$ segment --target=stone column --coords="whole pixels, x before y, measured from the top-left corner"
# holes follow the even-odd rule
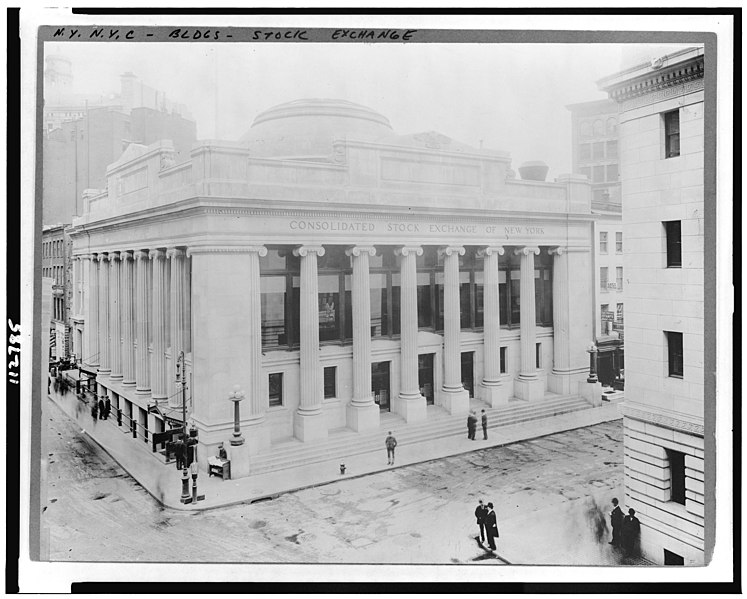
[[[299,406],[294,419],[294,435],[301,440],[306,441],[327,437],[327,429],[322,406],[321,366],[319,356],[319,311],[317,265],[317,255],[324,256],[325,250],[320,246],[302,246],[294,249],[294,255],[301,256],[300,321],[300,396]]]
[[[110,355],[111,379],[121,380],[123,378],[122,369],[121,309],[120,298],[120,258],[118,252],[113,252],[109,254],[110,271],[110,291],[109,295],[110,315]]]
[[[460,311],[459,257],[466,252],[463,246],[445,246],[442,250],[444,257],[444,326],[443,381],[441,392],[441,405],[452,414],[469,412],[469,392],[463,388],[461,377],[461,347],[460,336],[461,332]]]
[[[159,401],[165,401],[168,397],[167,375],[165,353],[166,349],[167,305],[166,258],[164,250],[156,249],[150,251],[149,255],[152,261],[152,321],[153,347],[151,359],[151,393],[154,400]],[[171,375],[177,376],[175,372]]]
[[[187,286],[185,266],[185,251],[178,248],[168,248],[167,253],[171,263],[170,274],[170,321],[168,325],[170,329],[171,351],[171,363],[175,365],[179,357],[180,352],[185,351],[184,337],[185,339],[184,322],[186,307]],[[169,404],[172,407],[182,406],[182,395],[177,388],[175,373],[174,376],[167,376]]]
[[[509,396],[508,386],[503,384],[500,368],[500,305],[499,282],[499,256],[504,254],[504,248],[500,246],[489,246],[480,251],[484,261],[484,334],[483,379],[480,389],[482,400],[492,407],[507,403]]]
[[[150,302],[149,254],[145,251],[135,251],[134,256],[136,263],[136,281],[135,312],[137,343],[135,366],[136,394],[141,395],[150,394],[150,362],[149,347],[150,325],[149,318]]]
[[[120,288],[123,344],[122,350],[123,386],[134,386],[136,382],[135,373],[135,358],[136,318],[133,306],[134,283],[133,276],[133,256],[131,251],[124,251],[120,253],[121,259],[121,290]]]
[[[371,387],[371,335],[369,257],[375,255],[376,251],[373,246],[355,246],[345,251],[353,260],[352,300],[353,332],[353,397],[347,408],[347,422],[349,427],[357,431],[377,429],[380,421],[380,411],[374,400]]]
[[[568,258],[567,251],[562,247],[549,248],[548,253],[553,256],[552,288],[553,296],[553,366],[552,373],[548,380],[548,384],[553,392],[564,394],[571,394],[570,368],[569,321],[569,287]]]
[[[110,364],[110,348],[109,295],[109,274],[108,259],[107,255],[102,253],[97,256],[99,262],[98,275],[98,327],[99,349],[99,366],[98,371],[100,376],[108,376],[111,371]]]
[[[73,256],[72,259],[73,283],[72,287],[73,291],[72,315],[76,316],[80,314],[81,306],[80,296],[81,284],[81,256]]]
[[[426,399],[420,393],[418,381],[418,331],[416,255],[422,255],[423,251],[420,246],[405,246],[397,249],[397,254],[401,256],[400,270],[401,274],[401,298],[400,302],[401,330],[400,389],[398,397],[392,399],[392,410],[404,417],[407,422],[422,420],[426,419]]]
[[[536,365],[536,322],[534,268],[534,256],[539,254],[539,248],[526,246],[514,250],[515,254],[520,255],[520,344],[521,348],[520,357],[520,372],[515,384],[515,393],[518,398],[528,400],[542,399],[544,395],[544,383],[538,376]]]
[[[99,364],[98,334],[98,261],[95,255],[82,256],[87,273],[87,282],[88,291],[83,307],[84,324],[83,349],[82,362],[90,366],[95,366]]]

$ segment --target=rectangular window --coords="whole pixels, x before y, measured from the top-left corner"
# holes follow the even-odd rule
[[[593,172],[592,181],[595,183],[603,183],[605,180],[605,168],[602,164],[598,166],[593,166],[592,174]]]
[[[600,237],[600,253],[605,254],[609,253],[608,252],[608,233],[606,232],[601,232],[599,233]]]
[[[682,264],[681,237],[681,221],[667,221],[663,223],[665,227],[666,235],[667,268],[680,268]]]
[[[592,145],[592,151],[593,159],[595,160],[604,159],[604,142],[594,142]]]
[[[289,346],[286,324],[286,276],[260,276],[260,292],[262,335],[262,347]]]
[[[618,303],[617,306],[617,314],[616,318],[618,321],[622,321],[624,317],[623,304],[624,303]]]
[[[341,315],[340,306],[340,286],[339,275],[335,274],[333,275],[318,275],[318,300],[319,322],[319,338],[320,342],[326,341],[339,340],[340,336]]]
[[[581,167],[583,168],[579,168],[579,170],[580,174],[587,177],[587,179],[591,180],[591,168],[589,167]]]
[[[679,116],[679,110],[675,110],[664,114],[665,142],[665,158],[676,157],[680,155],[680,139]]]
[[[623,249],[623,243],[622,239],[623,237],[623,233],[619,231],[615,233],[616,237],[616,253],[622,253]]]
[[[670,501],[685,505],[685,456],[682,452],[666,449],[667,458],[670,471]]]
[[[536,343],[536,368],[541,368],[541,343]]]
[[[664,548],[664,565],[684,565],[684,558],[680,555],[670,551]]]
[[[607,290],[608,280],[608,267],[600,267],[600,288],[603,290]]]
[[[327,399],[336,397],[336,365],[331,367],[324,367],[324,398]]]
[[[387,336],[390,334],[389,327],[389,308],[387,280],[387,275],[382,273],[373,273],[369,275],[370,297],[371,336],[376,337]]]
[[[619,291],[623,289],[623,267],[619,266],[620,267],[616,267],[616,289]]]
[[[585,144],[580,144],[579,149],[579,160],[586,161],[591,160],[591,145],[587,143],[583,143]]]
[[[683,334],[680,332],[665,332],[667,342],[668,354],[668,373],[670,377],[682,378],[684,373],[683,362]]]
[[[607,166],[607,182],[618,182],[618,164],[611,164]]]
[[[617,158],[618,152],[617,150],[618,148],[617,140],[611,140],[606,142],[606,154],[608,159]]]
[[[283,373],[271,373],[269,376],[269,407],[279,407],[283,405]]]
[[[503,346],[500,349],[500,372],[503,374],[507,372],[507,347]]]
[[[608,313],[609,313],[609,304],[602,304],[600,312],[601,330],[603,334],[609,334],[610,325]]]

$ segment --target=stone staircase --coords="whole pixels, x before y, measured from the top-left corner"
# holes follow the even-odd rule
[[[302,466],[335,459],[343,460],[353,455],[375,452],[385,453],[384,440],[388,430],[393,431],[399,446],[413,444],[440,438],[462,435],[466,437],[467,429],[466,424],[467,414],[451,415],[439,406],[428,406],[427,420],[408,424],[399,416],[393,413],[382,413],[379,429],[358,434],[349,428],[331,429],[327,439],[304,443],[294,438],[289,438],[273,443],[270,449],[255,456],[252,461],[251,474],[258,474]],[[471,408],[476,410],[479,419],[481,409],[487,410],[489,432],[507,426],[590,408],[590,404],[578,396],[547,394],[543,401],[529,402],[513,399],[505,406],[490,408],[478,400],[471,400]],[[482,438],[482,431],[478,421],[477,439]]]

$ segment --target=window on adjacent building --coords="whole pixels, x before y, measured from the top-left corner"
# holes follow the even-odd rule
[[[617,267],[616,268],[616,288],[618,291],[623,289],[623,267],[619,266]]]
[[[618,154],[618,144],[617,140],[611,140],[606,142],[606,155],[608,159],[613,158],[617,158]]]
[[[583,161],[591,159],[591,145],[587,143],[584,143],[579,145],[579,159]]]
[[[609,117],[607,120],[606,127],[607,131],[607,135],[611,136],[612,135],[616,135],[617,131],[617,120],[613,117]]]
[[[605,146],[604,142],[594,142],[592,145],[592,154],[594,160],[604,159],[604,146]]]
[[[606,166],[607,170],[607,182],[617,182],[619,177],[618,164],[610,164]]]
[[[607,289],[608,279],[608,267],[600,267],[600,287],[603,291]]]
[[[587,179],[591,180],[591,168],[589,167],[583,167],[579,169],[581,175],[583,175],[587,177]]]
[[[605,254],[609,253],[608,252],[608,232],[600,232],[600,253]]]
[[[593,135],[596,137],[605,135],[604,134],[604,124],[602,120],[598,119],[594,121],[593,126]]]
[[[609,304],[601,304],[600,314],[601,330],[603,334],[608,334],[610,327],[610,323],[607,319],[607,315],[609,311]]]
[[[269,376],[269,407],[278,407],[283,405],[283,373],[271,373]]]
[[[622,321],[624,316],[624,307],[623,303],[618,303],[617,306],[617,317],[616,317],[618,321]]]
[[[619,231],[615,233],[616,239],[616,253],[622,253],[623,249],[623,232]]]
[[[670,377],[678,378],[682,378],[684,374],[683,361],[683,334],[680,332],[673,332],[665,331],[668,355],[668,373]]]
[[[670,501],[685,505],[685,500],[686,496],[685,491],[685,455],[681,452],[669,449],[666,449],[668,464],[670,472]]]
[[[598,166],[593,166],[592,171],[592,181],[595,183],[603,183],[605,180],[605,168],[602,164]]]
[[[500,373],[507,373],[507,347],[503,346],[500,349]]]
[[[666,236],[667,264],[667,268],[678,268],[682,266],[681,235],[681,221],[667,221],[663,223],[665,228]]]
[[[592,126],[590,121],[584,121],[580,126],[580,134],[582,138],[586,138],[591,137],[592,133]]]
[[[680,155],[680,138],[679,115],[679,110],[675,110],[664,114],[665,144],[665,158],[675,157]]]
[[[324,398],[327,399],[336,397],[336,365],[331,367],[324,367]]]

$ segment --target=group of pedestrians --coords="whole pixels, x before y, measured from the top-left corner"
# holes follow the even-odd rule
[[[626,555],[632,556],[638,554],[638,546],[640,530],[640,521],[635,515],[635,511],[632,507],[628,511],[628,515],[624,515],[617,498],[613,498],[612,501],[613,508],[610,515],[612,530],[612,540],[608,543],[614,546],[613,547],[622,549]]]
[[[496,549],[495,539],[499,537],[499,533],[497,525],[497,517],[495,513],[493,503],[489,501],[486,506],[481,498],[475,510],[475,515],[480,532],[479,539],[482,544],[487,540],[489,548],[495,552]]]
[[[111,410],[111,401],[107,396],[105,403],[103,399],[96,400],[96,399],[93,400],[91,408],[91,415],[94,421],[99,420],[107,420]]]
[[[471,410],[468,416],[467,422],[468,432],[468,439],[475,440],[475,436],[476,432],[478,419],[475,410]],[[488,440],[487,431],[488,421],[485,409],[482,409],[481,418],[481,422],[483,433],[483,440]]]

